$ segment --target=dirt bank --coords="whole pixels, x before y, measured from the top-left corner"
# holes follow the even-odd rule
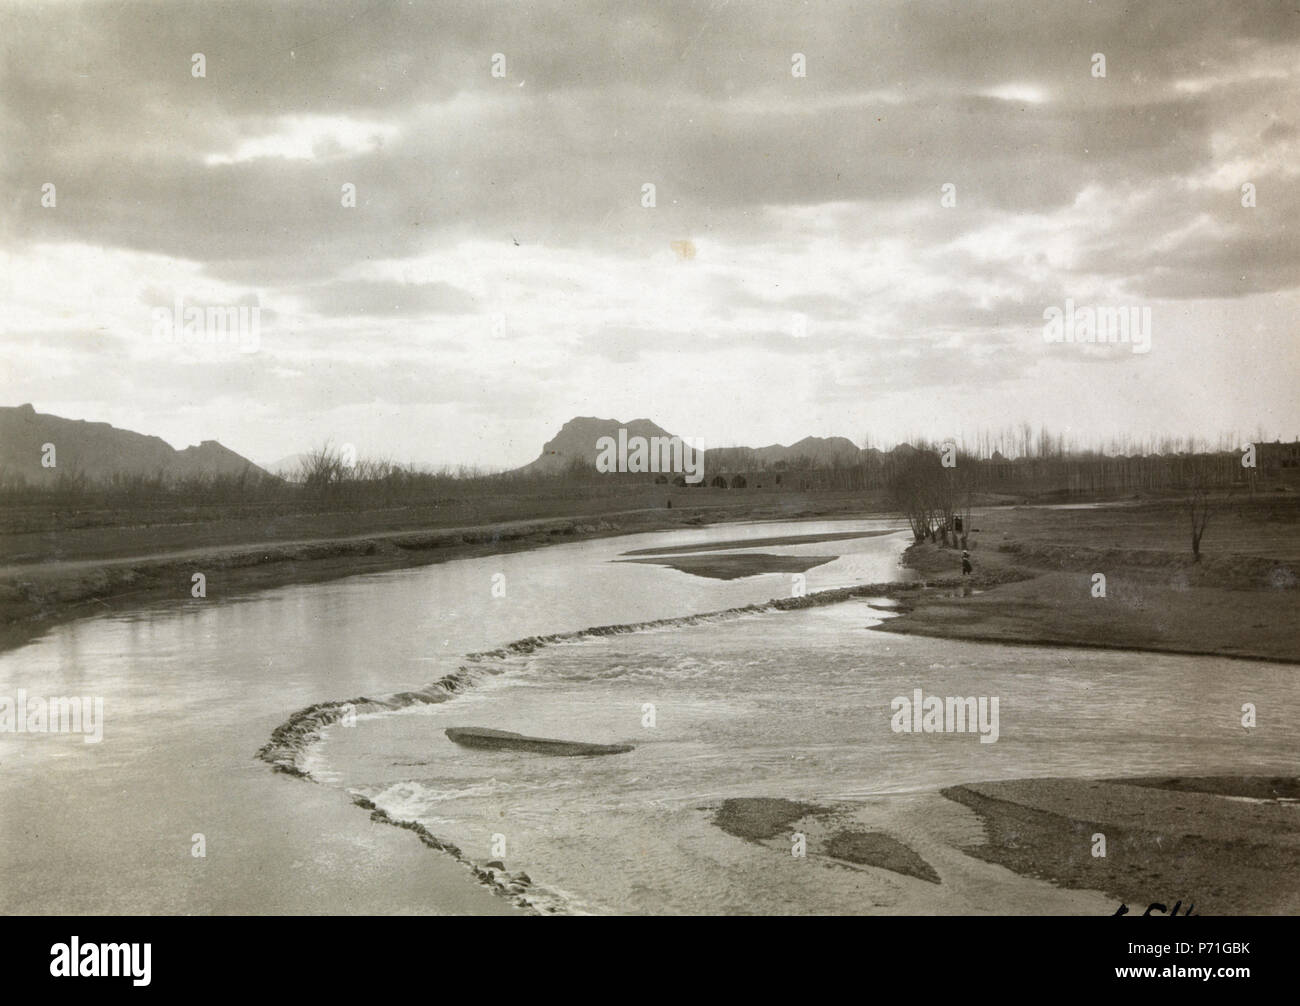
[[[1294,806],[1278,800],[1243,801],[1233,793],[1203,792],[1189,788],[1267,790],[1277,789],[1276,781],[1244,778],[1216,787],[1214,781],[1181,780],[1182,787],[1153,786],[1153,780],[1098,780],[1036,779],[950,787],[942,795],[975,811],[985,827],[985,841],[963,849],[969,855],[1066,888],[1104,891],[1139,916],[1154,902],[1166,906],[1166,914],[1181,900],[1183,914],[1194,904],[1198,915],[1293,914],[1300,909],[1300,823]]]
[[[1295,532],[1296,502],[1287,501],[1246,504],[1222,518],[1217,537],[1207,536],[1202,561],[1193,563],[1176,506],[1108,508],[1080,511],[1015,508],[978,514],[971,551],[974,568],[972,596],[921,596],[897,618],[878,626],[881,631],[969,640],[1147,650],[1300,663],[1299,546]],[[954,575],[960,570],[960,551],[926,543],[909,548],[904,563],[927,575]]]

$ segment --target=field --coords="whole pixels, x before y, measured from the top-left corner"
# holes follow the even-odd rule
[[[1219,500],[1206,532],[1200,562],[1192,561],[1188,518],[1177,501],[1152,502],[1101,509],[1004,508],[976,513],[971,541],[976,593],[969,597],[923,595],[905,614],[882,627],[888,631],[978,640],[1148,649],[1300,662],[1300,637],[1296,589],[1300,563],[1300,502],[1291,494]],[[907,563],[927,575],[951,576],[960,570],[960,552],[927,544],[909,549]]]

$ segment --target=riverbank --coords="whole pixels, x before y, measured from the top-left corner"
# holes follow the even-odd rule
[[[1203,562],[1191,563],[1179,509],[1167,503],[1071,510],[1014,506],[977,512],[971,540],[974,567],[972,597],[950,590],[927,591],[912,600],[881,631],[996,642],[1131,649],[1300,662],[1300,630],[1295,589],[1300,579],[1300,501],[1284,499],[1246,502],[1222,514],[1207,537]],[[688,505],[695,497],[686,491],[674,508],[595,511],[591,514],[346,535],[337,514],[317,526],[323,536],[260,542],[223,541],[250,528],[227,529],[203,546],[179,549],[185,529],[117,528],[82,541],[60,531],[59,560],[0,565],[0,651],[20,645],[57,624],[78,618],[191,598],[195,573],[203,573],[207,599],[229,598],[267,588],[535,548],[554,543],[751,520],[865,516],[860,499],[849,496],[772,498]],[[773,571],[798,572],[830,557],[762,558],[750,556],[631,560],[670,564],[719,579]],[[959,576],[960,551],[926,543],[909,548],[904,563],[928,579]],[[373,514],[356,524],[386,527],[398,518]],[[300,534],[314,525],[300,522],[273,530]],[[1105,597],[1095,596],[1097,572],[1105,576]]]
[[[1300,618],[1296,586],[1300,579],[1300,542],[1296,534],[1300,506],[1293,500],[1247,502],[1223,514],[1205,538],[1201,563],[1193,562],[1184,533],[1185,516],[1173,505],[1066,510],[1018,507],[977,513],[971,551],[974,570],[971,596],[931,594],[919,597],[878,628],[882,631],[978,641],[1169,652],[1300,663]],[[926,543],[908,548],[904,564],[926,576],[954,575],[960,568],[960,551]]]
[[[739,521],[861,516],[861,500],[838,497],[817,503],[796,499],[764,499],[736,504],[709,503],[658,509],[612,510],[585,515],[343,535],[333,515],[320,529],[335,534],[260,542],[220,541],[189,548],[175,548],[183,539],[174,527],[142,540],[137,529],[123,529],[120,541],[107,543],[110,532],[95,535],[97,546],[65,539],[58,559],[0,565],[0,652],[24,644],[53,626],[79,618],[194,597],[194,574],[201,572],[206,599],[227,599],[270,587],[329,581],[348,576],[524,550],[558,543]],[[294,524],[290,530],[300,534],[306,526]]]
[[[1244,776],[1095,779],[1043,778],[967,784],[929,792],[876,797],[852,803],[811,804],[771,797],[731,798],[708,810],[718,829],[788,861],[796,834],[803,840],[795,853],[821,865],[868,872],[881,892],[872,910],[910,914],[1061,914],[1114,915],[1123,904],[1130,915],[1156,914],[1237,915],[1247,914],[1292,915],[1300,908],[1300,819],[1293,804],[1300,779]]]
[[[1143,915],[1152,904],[1165,906],[1152,914],[1173,914],[1175,903],[1181,902],[1180,914],[1217,915],[1294,915],[1300,908],[1300,820],[1293,802],[1297,779],[1242,776],[1194,778],[1163,777],[1102,780],[1031,779],[944,788],[941,794],[976,813],[984,829],[983,840],[964,846],[966,854],[1010,869],[1019,875],[1045,879],[1062,888],[1106,892],[1133,915]]]

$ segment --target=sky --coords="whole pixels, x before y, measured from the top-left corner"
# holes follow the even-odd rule
[[[506,467],[529,462],[569,417],[644,418],[710,446],[769,444],[832,434],[883,447],[916,435],[938,440],[1026,421],[1085,440],[1119,435],[1298,435],[1300,262],[1300,11],[1287,2],[661,2],[639,5],[563,2],[124,2],[0,5],[0,402],[157,434],[178,447],[212,438],[261,463],[330,442],[385,460]],[[1149,348],[1045,341],[1045,317],[1070,303],[1075,314],[1113,308],[1150,309]],[[244,341],[207,342],[165,320],[238,305],[248,308]]]

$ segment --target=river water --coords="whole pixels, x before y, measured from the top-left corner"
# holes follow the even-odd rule
[[[209,598],[66,625],[0,659],[0,694],[91,695],[105,699],[104,740],[92,745],[68,735],[0,735],[0,909],[7,911],[418,911],[418,897],[382,875],[391,843],[417,844],[408,832],[383,839],[342,796],[356,793],[460,846],[469,858],[527,871],[550,909],[599,912],[1006,910],[989,892],[991,867],[946,867],[957,882],[931,894],[832,864],[806,865],[721,832],[711,821],[718,800],[745,796],[853,802],[893,815],[927,847],[908,802],[959,782],[1021,777],[1294,771],[1299,703],[1288,666],[1196,657],[964,643],[871,631],[888,614],[860,601],[796,611],[747,614],[627,634],[584,638],[483,662],[476,686],[442,704],[413,706],[329,728],[304,761],[322,787],[275,775],[252,754],[295,709],[315,702],[414,689],[461,667],[466,655],[528,636],[716,611],[791,594],[788,572],[724,581],[617,559],[626,551],[781,535],[894,530],[877,520],[747,524],[606,539],[263,592],[224,603],[209,586]],[[842,556],[806,572],[808,591],[906,577],[897,562],[907,536],[900,532],[875,537],[756,549],[765,553]],[[999,739],[986,745],[974,734],[901,734],[890,729],[890,701],[920,687],[926,695],[999,697]],[[486,726],[546,736],[637,745],[626,755],[560,759],[458,748],[444,738],[447,726]],[[928,805],[921,812],[955,842],[970,824]],[[1245,732],[1238,722],[1243,701],[1262,710],[1258,729]],[[200,868],[190,850],[196,833],[210,844]]]

